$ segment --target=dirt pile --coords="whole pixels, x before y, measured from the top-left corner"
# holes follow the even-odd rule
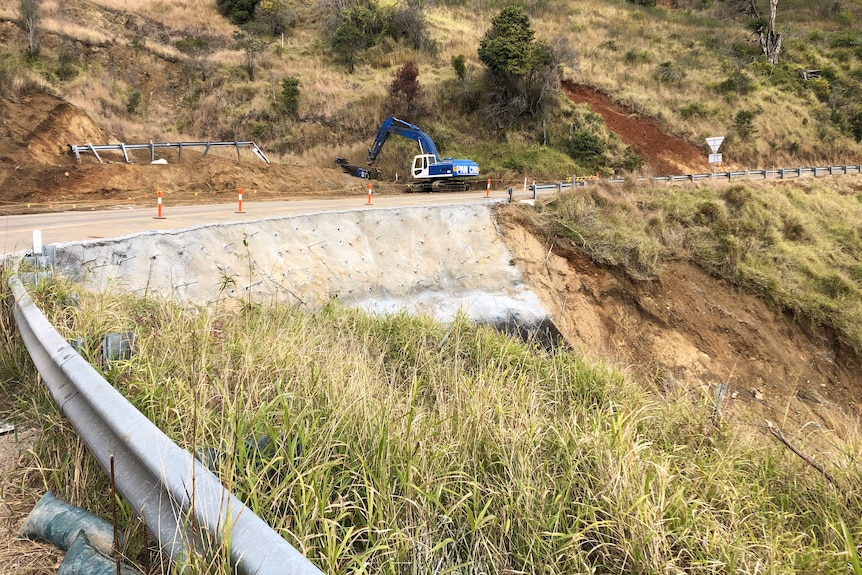
[[[195,149],[185,149],[181,160],[176,151],[166,151],[158,156],[167,160],[168,165],[152,165],[149,151],[130,152],[132,163],[126,163],[121,153],[101,152],[102,164],[91,153],[82,153],[80,165],[68,146],[117,142],[104,132],[85,114],[67,102],[43,92],[23,96],[18,102],[0,101],[0,215],[69,209],[73,206],[102,208],[118,205],[151,203],[157,190],[172,191],[172,202],[187,204],[235,201],[238,187],[254,192],[258,200],[333,197],[364,193],[367,182],[346,175],[336,168],[328,169],[280,164],[266,164],[245,150],[238,159],[235,151],[212,151],[205,157]],[[375,182],[375,194],[399,193],[401,189],[393,184]]]

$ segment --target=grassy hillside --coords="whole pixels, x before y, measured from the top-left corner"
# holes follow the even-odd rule
[[[862,356],[862,227],[862,186],[853,176],[812,182],[751,183],[685,188],[674,186],[592,186],[576,193],[564,194],[534,210],[520,210],[533,225],[535,231],[557,245],[574,246],[590,255],[594,260],[625,269],[630,276],[643,281],[659,278],[663,263],[675,259],[693,260],[711,273],[757,294],[775,308],[837,330],[842,341]]]
[[[335,154],[360,160],[381,119],[398,110],[387,92],[396,69],[408,60],[418,63],[421,97],[407,113],[433,136],[445,153],[474,157],[490,172],[502,174],[534,164],[549,175],[593,172],[583,159],[562,153],[580,128],[602,132],[560,95],[541,117],[525,117],[506,130],[487,113],[489,84],[476,51],[499,8],[496,4],[443,2],[425,6],[421,12],[429,40],[418,50],[407,42],[384,37],[358,53],[352,75],[330,47],[328,22],[335,4],[288,3],[291,24],[283,36],[264,37],[267,46],[255,56],[253,81],[248,78],[244,56],[232,36],[238,29],[217,13],[214,1],[197,0],[128,3],[115,0],[43,2],[38,58],[26,58],[26,33],[15,20],[17,1],[1,0],[0,16],[10,21],[3,28],[1,91],[10,97],[32,88],[54,90],[85,110],[110,132],[129,140],[184,136],[211,139],[253,139],[287,160],[329,167]],[[751,31],[759,20],[731,11],[732,2],[681,0],[674,7],[645,8],[621,0],[584,3],[551,0],[526,4],[537,38],[550,44],[560,56],[560,77],[599,88],[637,111],[658,119],[668,131],[703,147],[704,136],[728,135],[722,151],[729,162],[752,167],[806,163],[859,161],[862,107],[859,100],[862,58],[858,0],[814,5],[800,0],[784,0],[778,8],[777,27],[783,36],[784,51],[778,65],[767,64]],[[297,119],[278,111],[282,79],[290,77],[301,81]],[[412,148],[386,150],[382,161],[390,175]],[[625,149],[604,138],[612,150],[605,169],[626,166]],[[460,82],[450,62],[457,55],[465,56],[465,80]],[[799,70],[819,70],[817,77],[803,80]],[[767,3],[757,1],[762,22]]]
[[[567,350],[545,351],[458,319],[451,326],[404,315],[375,317],[334,305],[315,311],[250,307],[231,314],[178,308],[168,303],[81,293],[81,308],[65,307],[69,286],[43,284],[37,297],[67,338],[136,329],[137,355],[105,372],[106,377],[176,442],[192,451],[205,447],[222,481],[326,573],[644,573],[820,573],[859,572],[858,541],[862,540],[862,479],[856,459],[858,436],[850,436],[827,457],[834,487],[798,457],[746,426],[730,425],[711,416],[710,398],[687,394],[660,397],[650,394],[615,370],[588,362]],[[17,418],[38,417],[47,430],[45,439],[11,481],[11,486],[44,485],[72,502],[108,516],[105,480],[53,407],[11,339],[4,339],[3,364],[18,386]],[[125,556],[148,565],[140,525],[124,510],[124,527],[130,535]],[[216,555],[196,559],[194,573],[224,573]],[[811,429],[793,438],[806,449]],[[17,501],[17,487],[6,494]]]

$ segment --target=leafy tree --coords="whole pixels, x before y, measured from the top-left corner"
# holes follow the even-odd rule
[[[28,35],[28,55],[31,57],[37,56],[39,50],[38,45],[38,24],[41,17],[40,11],[42,0],[20,0],[18,8],[18,14],[25,29]]]
[[[229,19],[233,24],[238,25],[246,24],[254,19],[255,11],[257,5],[260,0],[216,0],[218,10],[221,14]]]
[[[408,61],[396,70],[392,83],[390,85],[389,91],[397,114],[409,118],[416,110],[417,98],[421,88],[418,78],[419,70],[418,65],[414,62]]]
[[[494,77],[507,81],[515,80],[525,75],[529,70],[532,64],[532,49],[534,41],[534,32],[531,27],[529,19],[520,6],[510,5],[503,9],[492,21],[492,25],[480,42],[478,53],[481,60],[490,70]]]
[[[244,51],[246,56],[246,68],[249,80],[254,82],[254,61],[257,53],[261,52],[267,45],[267,41],[259,37],[244,31],[235,31],[233,37],[236,42],[238,48]]]
[[[758,130],[754,125],[754,119],[758,112],[749,110],[740,110],[736,115],[734,119],[734,125],[737,133],[741,139],[748,140],[756,134]]]
[[[287,5],[285,0],[260,0],[255,9],[254,18],[266,32],[274,35],[278,35],[283,33],[294,24],[295,17],[293,13]]]
[[[358,53],[366,47],[366,37],[355,23],[350,19],[345,19],[338,27],[332,41],[332,49],[334,53],[344,60],[348,69],[348,73],[353,73],[355,66],[355,58]]]
[[[496,89],[492,95],[494,102],[487,111],[492,115],[506,117],[510,123],[520,116],[527,114],[535,117],[543,111],[551,90],[558,83],[557,68],[559,57],[547,43],[535,40],[529,19],[521,6],[508,5],[492,21],[492,25],[480,42],[478,53],[481,61],[487,66]]]
[[[459,54],[457,55],[453,55],[450,61],[453,68],[460,82],[464,82],[466,79],[466,69],[465,58],[463,54]]]
[[[298,78],[292,77],[287,77],[282,80],[281,102],[282,109],[286,114],[292,118],[296,118],[298,114],[298,110],[300,93],[300,82]]]

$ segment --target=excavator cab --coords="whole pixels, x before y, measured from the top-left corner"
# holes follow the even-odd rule
[[[431,154],[423,154],[413,157],[412,176],[414,178],[429,178],[429,165],[436,162],[436,157]]]

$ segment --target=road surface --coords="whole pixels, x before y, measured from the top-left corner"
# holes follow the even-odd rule
[[[243,202],[243,213],[237,213],[237,203],[176,206],[163,206],[162,214],[165,219],[156,219],[157,208],[135,208],[121,207],[97,211],[81,211],[5,216],[0,221],[0,238],[4,254],[26,251],[33,247],[33,230],[40,230],[43,245],[92,239],[117,237],[147,231],[169,230],[203,224],[242,221],[324,212],[364,210],[414,206],[443,205],[459,205],[508,200],[505,191],[493,191],[488,199],[482,192],[407,194],[372,197],[371,206],[367,202],[367,195],[348,198],[293,201]],[[521,200],[528,196],[521,192]]]

